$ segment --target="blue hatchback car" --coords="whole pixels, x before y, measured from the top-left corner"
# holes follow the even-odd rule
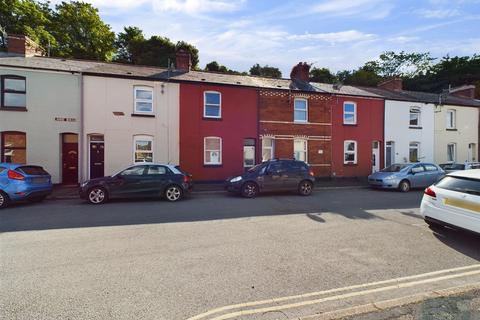
[[[40,166],[4,163],[0,163],[0,209],[6,207],[9,203],[26,200],[35,201],[41,201],[52,192],[53,187],[50,174],[41,167]]]
[[[431,163],[424,163],[420,162],[418,163],[408,163],[394,164],[368,176],[368,182],[370,186],[374,188],[393,189],[397,189],[403,192],[407,192],[412,188],[421,188],[430,186],[446,174],[441,167]]]

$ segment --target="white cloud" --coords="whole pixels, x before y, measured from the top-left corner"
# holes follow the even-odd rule
[[[219,12],[232,12],[238,10],[246,0],[152,0],[154,7],[157,11],[169,11],[171,10],[180,12],[184,12],[192,14],[198,13]]]
[[[381,19],[388,16],[393,8],[393,6],[390,1],[376,0],[328,0],[314,6],[313,5],[312,12],[340,16],[365,15],[373,19]]]
[[[460,11],[457,9],[435,9],[433,10],[429,9],[425,9],[423,10],[418,10],[416,11],[417,13],[425,18],[433,18],[442,19],[450,17],[452,17],[460,15]]]
[[[356,30],[349,30],[345,31],[326,33],[317,33],[315,34],[307,33],[299,35],[292,35],[288,36],[288,40],[318,40],[325,41],[331,43],[339,43],[355,41],[361,41],[374,39],[377,35],[364,33]]]

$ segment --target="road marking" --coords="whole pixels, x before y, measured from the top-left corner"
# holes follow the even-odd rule
[[[464,271],[480,267],[480,264],[441,270],[422,274],[421,274],[374,282],[364,284],[348,286],[346,287],[302,294],[289,296],[262,300],[231,305],[226,306],[213,309],[206,312],[187,319],[188,320],[195,320],[202,319],[213,314],[230,310],[235,309],[256,306],[265,304],[283,302],[285,301],[311,297],[350,290],[368,288],[368,287],[410,280],[439,275],[445,273]]]
[[[317,304],[324,302],[354,297],[374,293],[392,290],[395,289],[413,287],[422,284],[468,276],[480,274],[480,270],[467,272],[434,278],[404,283],[383,287],[350,293],[318,299],[298,302],[284,305],[239,311],[219,316],[211,319],[212,320],[224,320],[242,316],[250,315],[295,308]]]

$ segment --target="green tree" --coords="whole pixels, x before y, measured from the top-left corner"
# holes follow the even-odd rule
[[[337,77],[333,74],[332,74],[328,68],[314,68],[310,70],[310,81],[315,82],[326,83],[330,83],[332,84],[338,82],[338,81]]]
[[[133,59],[134,55],[134,51],[138,48],[139,44],[144,42],[145,40],[142,30],[137,27],[128,26],[130,27],[124,27],[124,31],[118,34],[116,38],[115,45],[116,53],[113,61],[124,63],[134,63]]]
[[[206,71],[223,73],[239,75],[247,75],[247,73],[245,72],[240,72],[233,70],[230,69],[225,66],[220,64],[216,61],[212,61],[206,65],[204,70]]]
[[[460,86],[466,84],[472,84],[477,85],[477,93],[476,97],[480,98],[480,55],[476,54],[470,57],[468,56],[458,57],[460,56],[451,57],[447,56],[442,58],[439,62],[430,67],[425,74],[420,74],[414,77],[406,79],[404,83],[405,87],[410,90],[426,91],[431,92],[439,92],[450,87]]]
[[[91,4],[76,1],[70,2],[63,2],[57,5],[53,17],[53,22],[52,33],[57,41],[57,45],[53,49],[54,55],[64,57],[71,57],[81,59],[88,59],[104,61],[109,61],[114,56],[115,34],[111,31],[110,26],[104,23],[101,19],[98,13],[98,9],[94,8]]]
[[[249,71],[250,75],[262,76],[264,77],[279,78],[283,77],[281,71],[277,68],[266,65],[262,67],[257,63],[251,67]]]
[[[45,48],[56,45],[56,40],[51,31],[53,12],[50,8],[48,2],[39,2],[32,0],[0,0],[0,25],[6,33],[26,35]]]
[[[413,77],[417,75],[425,73],[430,67],[433,60],[429,53],[407,53],[403,51],[396,53],[392,51],[381,53],[378,60],[367,62],[365,65],[366,70],[373,72],[385,78],[396,76],[407,78]]]

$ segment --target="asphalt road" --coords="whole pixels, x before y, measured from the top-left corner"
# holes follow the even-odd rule
[[[354,285],[475,264],[480,260],[480,238],[474,235],[446,230],[431,231],[417,214],[422,193],[418,190],[407,194],[361,189],[319,190],[312,197],[303,197],[292,194],[275,194],[249,199],[220,194],[193,195],[179,203],[150,200],[113,202],[102,206],[92,206],[76,200],[47,202],[35,205],[20,205],[0,211],[0,319],[185,319],[213,308],[244,302]]]

